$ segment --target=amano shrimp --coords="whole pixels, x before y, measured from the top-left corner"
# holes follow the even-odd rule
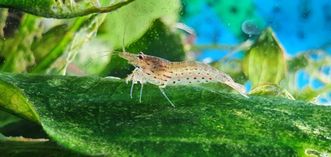
[[[124,52],[119,53],[119,56],[128,61],[129,65],[130,64],[136,67],[131,74],[126,78],[126,82],[132,81],[132,84],[130,92],[130,97],[132,98],[133,85],[139,83],[141,84],[140,95],[140,103],[143,89],[143,84],[147,83],[147,82],[158,86],[161,92],[171,105],[175,106],[173,102],[169,99],[164,91],[165,86],[169,86],[182,85],[197,84],[213,82],[217,82],[225,84],[231,87],[245,97],[249,97],[245,94],[246,92],[244,86],[235,82],[229,75],[214,68],[207,64],[197,62],[193,61],[173,62],[157,57],[143,54],[142,52],[138,54],[134,54],[130,53],[124,51]]]

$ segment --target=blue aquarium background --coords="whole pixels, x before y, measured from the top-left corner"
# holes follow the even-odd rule
[[[195,44],[200,45],[232,45],[239,44],[246,40],[253,39],[266,27],[271,27],[274,31],[280,42],[285,49],[287,58],[292,58],[308,51],[321,49],[330,55],[331,48],[331,1],[327,0],[321,0],[317,1],[309,0],[271,0],[267,1],[259,0],[247,0],[243,1],[237,0],[231,1],[209,0],[183,0],[183,9],[181,21],[193,29],[196,34]],[[310,76],[307,71],[302,70],[297,73],[297,83],[299,90],[311,84],[313,89],[319,89],[325,85],[317,79],[310,80]],[[206,59],[216,61],[227,55],[228,51],[224,50],[213,50],[207,49],[197,56],[198,60],[203,61]],[[330,67],[325,67],[321,70],[328,76],[330,76]],[[240,58],[244,56],[243,52],[235,54],[231,57]],[[329,104],[331,100],[322,99],[323,104]],[[322,56],[310,56],[315,60]],[[249,90],[250,86],[248,81],[247,87]]]
[[[317,1],[309,0],[293,0],[289,1],[283,0],[273,0],[265,1],[261,0],[231,1],[207,0],[188,0],[183,2],[184,4],[184,8],[182,22],[183,22],[193,28],[196,32],[198,37],[196,41],[197,44],[215,43],[222,44],[238,44],[249,37],[243,37],[244,33],[243,31],[243,24],[248,21],[255,25],[261,30],[267,26],[272,27],[280,41],[285,48],[288,56],[293,56],[303,51],[311,49],[317,49],[322,47],[329,48],[331,44],[331,2],[328,0],[321,0]],[[201,59],[208,56],[214,59],[218,59],[225,55],[222,53],[215,53],[207,50],[200,58]],[[327,50],[330,54],[330,49]]]

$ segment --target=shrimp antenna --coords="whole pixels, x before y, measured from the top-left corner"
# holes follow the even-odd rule
[[[126,28],[126,24],[124,27],[123,37],[122,42],[122,52],[126,52],[125,47],[125,40]]]

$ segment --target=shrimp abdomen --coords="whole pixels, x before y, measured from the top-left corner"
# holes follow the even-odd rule
[[[199,63],[195,62],[176,62],[169,66],[170,73],[171,72],[172,73],[171,78],[167,83],[167,85],[180,85],[197,84],[215,82],[217,82],[225,84],[229,86],[238,92],[242,95],[246,97],[249,97],[245,94],[246,92],[245,88],[242,84],[237,83],[228,75],[206,64]]]
[[[196,84],[213,82],[217,82],[216,72],[213,68],[208,65],[195,62],[175,62],[171,64],[170,68],[171,74],[171,78],[168,82],[168,85],[183,85]]]

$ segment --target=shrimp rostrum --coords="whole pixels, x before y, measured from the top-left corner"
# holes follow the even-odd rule
[[[164,96],[170,103],[173,107],[174,104],[167,96],[164,91],[165,86],[169,86],[182,85],[197,84],[213,82],[217,82],[225,84],[231,87],[245,97],[249,98],[245,93],[245,89],[243,85],[237,83],[228,75],[214,68],[207,64],[192,61],[174,62],[169,61],[162,58],[157,57],[143,54],[142,52],[138,54],[134,54],[126,52],[123,52],[118,55],[126,60],[127,60],[129,64],[133,65],[135,68],[131,74],[126,78],[126,82],[132,81],[130,93],[132,99],[132,95],[133,85],[139,83],[141,84],[140,95],[140,103],[142,95],[143,84],[150,83],[158,86],[161,92]]]

